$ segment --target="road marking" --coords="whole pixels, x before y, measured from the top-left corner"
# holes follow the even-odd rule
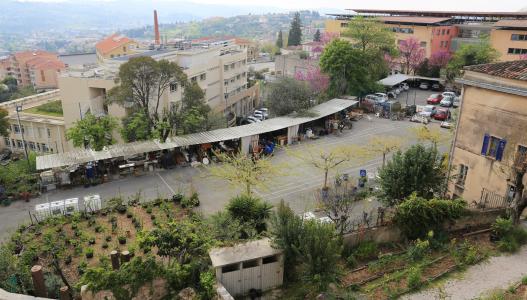
[[[174,196],[176,193],[163,177],[158,173],[156,173],[157,175],[162,181],[166,186],[172,193]]]

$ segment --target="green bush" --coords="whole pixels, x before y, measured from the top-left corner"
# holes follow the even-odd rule
[[[364,260],[376,258],[378,253],[378,248],[376,243],[372,241],[366,241],[362,242],[358,245],[357,246],[353,252],[353,256],[357,259],[360,260]]]
[[[407,257],[411,260],[415,262],[420,260],[424,258],[426,254],[430,251],[430,245],[429,240],[422,240],[418,239],[408,248],[407,253]]]
[[[415,290],[420,288],[421,283],[421,279],[422,273],[420,268],[416,267],[412,267],[409,271],[407,276],[408,288],[412,290]]]
[[[349,255],[346,260],[346,263],[348,267],[353,269],[354,268],[356,267],[358,263],[357,260],[354,255]]]
[[[522,285],[527,285],[527,276],[524,276],[521,281]]]
[[[183,199],[181,201],[181,206],[184,208],[191,208],[196,207],[200,205],[199,197],[198,193],[194,192],[191,196],[192,197],[183,197]]]
[[[445,221],[459,219],[465,212],[466,202],[460,199],[450,200],[434,199],[428,200],[413,194],[398,206],[394,217],[394,221],[406,237],[412,240],[418,238],[425,237],[428,232],[432,230],[438,232],[443,231],[443,225]]]
[[[238,220],[242,224],[249,224],[256,229],[257,232],[260,233],[266,230],[266,222],[269,217],[271,213],[272,205],[267,202],[265,202],[258,198],[250,196],[245,195],[241,195],[231,199],[227,205],[226,209],[232,217]]]
[[[93,257],[94,253],[94,252],[93,248],[88,248],[85,250],[85,254],[86,258],[90,259],[91,258]]]
[[[512,220],[498,217],[495,222],[492,226],[492,232],[498,239],[497,246],[500,251],[512,253],[518,251],[521,245],[525,244],[527,241],[527,231],[519,227],[515,227]]]
[[[119,244],[126,244],[126,236],[122,236],[122,235],[118,237],[118,240]]]
[[[212,271],[208,271],[206,272],[202,272],[199,277],[200,281],[200,293],[202,297],[202,299],[213,299],[216,294],[216,292],[214,286],[216,281],[216,277]]]

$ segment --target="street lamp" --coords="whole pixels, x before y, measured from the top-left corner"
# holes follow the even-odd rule
[[[19,112],[23,111],[22,110],[22,105],[16,105],[17,120],[19,129],[21,134],[21,137],[25,155],[28,165],[29,167],[29,159],[26,144],[24,137],[24,131],[21,125],[20,120]]]

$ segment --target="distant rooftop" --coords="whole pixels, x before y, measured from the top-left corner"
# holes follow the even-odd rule
[[[464,11],[438,11],[416,10],[394,10],[372,9],[347,9],[359,14],[397,16],[420,16],[433,17],[456,18],[466,18],[475,17],[482,18],[503,19],[507,18],[520,19],[527,19],[527,12],[498,12]]]
[[[265,238],[261,240],[252,241],[236,245],[232,247],[216,248],[210,250],[209,255],[211,259],[213,267],[219,267],[231,264],[274,255],[282,253],[282,250],[276,249],[271,246],[270,238]]]
[[[108,53],[109,52],[130,42],[134,41],[124,36],[118,34],[114,34],[112,35],[107,37],[96,44],[96,49],[100,52],[104,54]]]
[[[127,61],[132,58],[139,57],[147,57],[145,56],[151,57],[155,57],[155,56],[164,54],[177,51],[176,49],[160,49],[158,50],[151,50],[145,51],[130,55],[117,57],[112,58],[112,60],[119,61]]]
[[[412,16],[382,16],[378,18],[385,23],[397,23],[418,24],[437,24],[449,21],[452,18],[436,17],[432,17]]]
[[[527,19],[523,20],[512,20],[506,19],[508,20],[501,20],[495,23],[494,26],[495,27],[510,28],[527,28]]]
[[[514,61],[502,62],[496,63],[476,65],[464,67],[464,70],[487,74],[493,76],[510,79],[518,80],[527,81],[527,60],[518,60]]]

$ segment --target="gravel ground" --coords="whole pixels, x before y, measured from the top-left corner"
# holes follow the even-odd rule
[[[492,257],[487,261],[474,266],[470,267],[462,274],[462,278],[452,279],[443,284],[441,288],[431,288],[418,293],[405,296],[401,299],[410,300],[425,300],[438,299],[461,300],[477,298],[483,296],[496,289],[505,288],[521,280],[523,276],[527,275],[527,246],[523,246],[520,251],[512,255],[504,255],[496,257]]]

